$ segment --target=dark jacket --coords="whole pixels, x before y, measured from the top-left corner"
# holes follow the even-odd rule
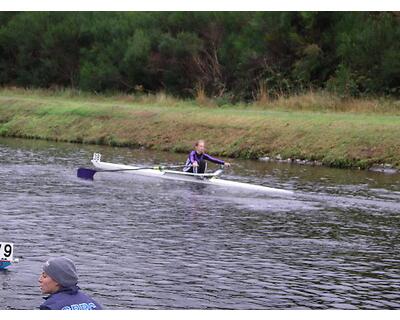
[[[45,298],[45,301],[40,307],[41,310],[101,310],[103,309],[101,305],[80,290],[79,286],[74,286],[69,288],[63,288],[57,292],[52,294]]]

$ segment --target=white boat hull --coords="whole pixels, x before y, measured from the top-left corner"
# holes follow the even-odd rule
[[[140,169],[142,170],[120,171],[124,173],[144,176],[175,180],[192,182],[196,183],[235,188],[239,189],[243,189],[260,192],[279,193],[289,195],[295,194],[292,191],[245,183],[221,179],[216,176],[200,179],[192,174],[188,173],[170,170],[161,170],[163,171],[152,169]],[[104,162],[95,159],[91,160],[94,166],[100,169],[105,170],[137,169],[140,167]]]

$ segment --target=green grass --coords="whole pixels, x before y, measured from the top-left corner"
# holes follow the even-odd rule
[[[398,101],[383,100],[382,107],[376,106],[376,101],[359,100],[361,105],[357,107],[355,101],[350,102],[351,107],[345,113],[343,106],[335,111],[331,108],[333,104],[326,95],[326,103],[329,107],[316,109],[315,105],[308,108],[303,105],[312,98],[298,97],[297,103],[294,97],[264,105],[248,105],[244,104],[218,107],[209,103],[203,105],[195,100],[180,100],[161,94],[154,96],[105,95],[99,96],[66,90],[59,92],[40,90],[3,89],[0,93],[0,135],[5,136],[35,138],[84,143],[106,144],[118,146],[142,146],[158,150],[166,150],[178,152],[188,152],[196,139],[202,138],[208,141],[209,151],[217,155],[245,158],[256,158],[267,155],[272,156],[280,154],[285,158],[296,158],[322,161],[326,165],[338,167],[358,167],[365,168],[377,163],[389,163],[400,168],[400,114],[398,110]],[[318,104],[322,104],[319,95],[317,100]],[[294,109],[296,104],[300,106],[298,110]]]

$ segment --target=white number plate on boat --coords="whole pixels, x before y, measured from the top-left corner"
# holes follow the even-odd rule
[[[0,260],[14,261],[13,260],[13,245],[12,243],[8,243],[0,242]]]

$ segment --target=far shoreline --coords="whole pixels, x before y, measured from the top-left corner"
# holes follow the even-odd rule
[[[185,153],[192,148],[193,141],[199,138],[208,140],[211,154],[224,157],[291,163],[342,168],[368,169],[372,171],[388,173],[396,173],[400,167],[400,115],[397,111],[397,105],[388,111],[364,110],[360,112],[334,112],[330,110],[318,110],[312,105],[295,108],[296,104],[278,100],[274,105],[236,105],[216,106],[204,105],[194,100],[180,100],[163,95],[142,97],[126,95],[99,96],[68,91],[8,89],[0,89],[0,135],[4,137],[12,137],[124,147],[143,148],[152,150]],[[298,103],[308,104],[304,97],[299,97]]]

